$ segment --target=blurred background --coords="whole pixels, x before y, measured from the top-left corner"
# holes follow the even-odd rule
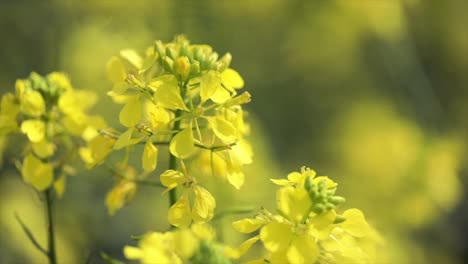
[[[252,204],[274,209],[274,188],[267,178],[280,178],[306,164],[322,175],[328,175],[339,183],[338,193],[348,198],[345,207],[360,207],[386,240],[386,263],[468,263],[468,204],[467,195],[468,171],[466,154],[468,130],[468,25],[468,0],[408,0],[258,0],[252,1],[216,0],[139,0],[135,1],[3,0],[0,4],[0,94],[13,91],[16,78],[26,78],[32,70],[44,74],[61,69],[71,76],[74,87],[92,90],[99,94],[100,102],[93,111],[102,113],[110,125],[118,127],[118,112],[121,106],[113,104],[105,94],[111,87],[105,76],[105,62],[123,48],[144,49],[156,40],[171,41],[175,35],[183,33],[194,43],[207,43],[221,54],[229,51],[233,56],[232,67],[240,72],[253,99],[247,106],[255,154],[254,163],[246,169],[246,184],[239,193],[223,183],[222,188],[211,189],[218,202],[218,208]],[[141,185],[133,202],[112,217],[108,215],[104,203],[106,192],[114,185],[110,173],[102,166],[92,171],[83,171],[68,179],[66,194],[56,204],[59,259],[66,263],[102,263],[97,254],[102,251],[121,259],[123,246],[132,242],[129,236],[166,229],[167,197],[160,197],[161,189]],[[41,198],[33,189],[25,185],[11,160],[17,151],[10,141],[4,153],[0,176],[0,263],[46,263],[46,259],[32,246],[13,217],[16,211],[41,241],[45,244],[45,222]],[[217,222],[218,233],[228,244],[235,245],[243,240],[230,229],[230,222],[243,216],[230,216]]]

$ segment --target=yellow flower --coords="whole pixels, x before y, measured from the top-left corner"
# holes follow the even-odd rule
[[[31,116],[36,117],[40,116],[45,113],[45,102],[42,96],[39,92],[30,90],[31,91],[25,91],[20,98],[21,107],[21,111],[25,114]]]
[[[142,165],[143,169],[147,172],[150,172],[155,170],[157,166],[158,150],[154,144],[152,143],[152,139],[150,136],[150,139],[146,142],[143,153],[142,158]]]
[[[124,250],[124,254],[127,259],[134,260],[140,260],[141,263],[146,264],[152,264],[156,263],[161,264],[177,264],[182,263],[182,260],[177,256],[172,247],[173,233],[159,233],[155,232],[144,236],[144,238],[139,241],[138,247],[129,246],[125,246]]]
[[[25,182],[30,184],[34,186],[38,191],[43,191],[50,187],[53,181],[53,169],[52,164],[44,163],[37,158],[31,153],[24,158],[23,163],[21,170],[22,175]]]
[[[179,227],[187,227],[193,221],[197,223],[205,223],[212,219],[216,205],[216,202],[213,196],[205,189],[196,184],[182,173],[174,170],[166,170],[160,177],[160,182],[168,188],[162,193],[164,194],[182,184],[185,188],[182,195],[176,203],[169,208],[168,217],[168,221],[173,225]],[[189,188],[194,192],[194,203],[193,208],[191,208],[189,198]]]
[[[29,119],[31,120],[26,120],[21,123],[21,131],[25,134],[27,135],[28,139],[32,142],[36,143],[41,141],[44,139],[45,135],[45,130],[46,128],[44,122],[39,120]]]
[[[100,163],[103,162],[106,157],[112,152],[114,145],[116,141],[115,139],[100,135],[98,135],[89,142],[87,147],[80,148],[79,153],[82,160],[86,163],[88,168],[91,168]]]
[[[115,214],[117,210],[121,209],[126,203],[133,199],[135,193],[137,189],[137,185],[135,182],[127,180],[122,180],[115,186],[111,190],[106,197],[106,205],[108,209],[108,213],[111,215]]]

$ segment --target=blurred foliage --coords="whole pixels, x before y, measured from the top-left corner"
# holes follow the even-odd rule
[[[219,206],[254,204],[272,208],[275,195],[265,179],[276,178],[305,164],[334,177],[352,204],[365,210],[370,222],[383,231],[389,250],[390,263],[464,263],[468,259],[466,183],[468,161],[464,155],[467,146],[468,126],[466,119],[468,112],[468,18],[465,14],[468,4],[465,0],[328,1],[272,0],[242,1],[187,0],[129,1],[35,1],[0,1],[0,32],[4,37],[0,45],[0,87],[2,94],[13,89],[15,79],[25,77],[33,70],[42,74],[57,70],[68,72],[75,86],[96,91],[101,100],[94,110],[103,114],[110,125],[118,125],[117,107],[105,96],[111,85],[106,81],[104,67],[108,58],[123,48],[134,47],[142,49],[154,39],[171,40],[175,34],[184,33],[195,43],[209,43],[222,53],[229,51],[234,55],[233,67],[239,70],[254,101],[246,107],[254,124],[252,129],[255,154],[254,164],[249,167],[241,196],[234,196],[233,191],[214,182],[211,192],[221,201]],[[81,173],[69,178],[67,194],[57,204],[58,241],[59,258],[68,263],[99,263],[99,250],[117,257],[122,256],[121,249],[131,236],[167,228],[163,215],[167,212],[167,202],[154,187],[142,187],[132,204],[111,218],[107,214],[104,203],[106,190],[112,185],[111,173],[103,166],[94,171]],[[14,211],[45,241],[42,204],[34,191],[20,182],[20,178],[10,159],[18,154],[14,139],[7,144],[0,176],[0,263],[44,262],[27,239],[14,219]],[[234,235],[230,223],[235,217],[229,216],[219,220],[218,231],[228,244],[236,245],[245,238]]]

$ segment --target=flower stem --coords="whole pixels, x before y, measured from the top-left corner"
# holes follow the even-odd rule
[[[45,192],[46,200],[47,217],[48,223],[47,229],[48,239],[48,253],[49,263],[52,264],[57,264],[56,252],[55,247],[55,233],[54,229],[53,210],[53,192],[52,188],[48,188]]]
[[[177,170],[177,157],[175,157],[169,150],[169,169],[173,170]],[[169,207],[170,207],[175,204],[177,200],[176,195],[176,188],[175,188],[169,191]],[[173,130],[179,130],[180,128],[180,126],[181,120],[177,120],[174,124]],[[179,117],[181,114],[181,110],[177,110],[175,113],[175,118]],[[176,134],[173,134],[171,138],[172,139]]]

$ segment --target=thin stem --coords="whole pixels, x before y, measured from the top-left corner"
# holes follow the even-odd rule
[[[42,247],[39,243],[34,236],[32,232],[25,224],[21,219],[17,213],[15,211],[15,217],[18,222],[27,236],[35,247],[41,252],[45,255],[48,256],[48,254],[47,250]]]
[[[177,170],[177,157],[175,157],[169,150],[169,169],[173,170]],[[176,188],[169,190],[169,207],[170,207],[175,204],[177,200],[176,193]],[[181,121],[182,120],[177,120],[174,124],[173,130],[178,130],[180,129]],[[179,117],[181,115],[181,111],[179,110],[178,109],[175,113],[175,118]],[[177,134],[173,134],[171,138],[172,141],[172,138]]]
[[[52,188],[48,188],[45,192],[46,200],[47,217],[48,223],[47,229],[48,239],[48,253],[49,263],[52,264],[56,264],[57,262],[55,246],[55,233],[54,229],[53,210],[53,192]]]

